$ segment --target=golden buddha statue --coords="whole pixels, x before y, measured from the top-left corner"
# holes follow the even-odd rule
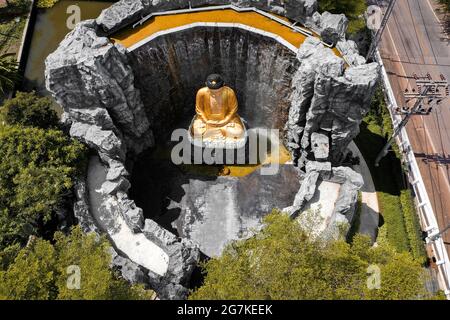
[[[221,76],[217,74],[213,74],[207,77],[206,86],[199,90],[196,97],[196,114],[192,126],[191,133],[194,138],[201,138],[204,140],[237,140],[243,138],[245,134],[244,126],[237,112],[238,108],[238,104],[235,92],[229,87],[224,85],[224,82]]]

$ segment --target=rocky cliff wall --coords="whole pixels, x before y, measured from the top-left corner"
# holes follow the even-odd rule
[[[305,167],[307,160],[331,161],[335,166],[341,162],[348,144],[358,135],[360,125],[364,116],[370,108],[370,102],[379,77],[379,66],[375,63],[350,66],[345,67],[345,61],[334,54],[331,49],[327,48],[317,39],[312,37],[307,39],[299,49],[297,56],[301,64],[292,80],[292,88],[291,105],[287,127],[287,143],[300,167]],[[313,133],[321,133],[329,138],[329,154],[327,158],[316,159],[313,150],[315,143]]]

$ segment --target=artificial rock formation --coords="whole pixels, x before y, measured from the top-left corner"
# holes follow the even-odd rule
[[[253,7],[270,12],[275,13],[300,22],[304,21],[316,11],[318,7],[317,0],[291,0],[289,1],[279,0],[268,1],[262,0],[165,0],[123,0],[114,4],[109,8],[103,11],[101,15],[97,18],[96,22],[106,34],[110,34],[118,30],[131,23],[135,23],[147,15],[154,13],[171,10],[194,8],[211,5],[234,5],[242,8]]]
[[[278,73],[272,85],[259,90],[282,100],[275,111],[270,109],[271,99],[263,111],[251,109],[262,104],[257,101],[245,103],[243,110],[254,124],[285,129],[287,143],[299,167],[306,168],[308,183],[303,183],[292,209],[295,214],[314,194],[318,179],[333,179],[346,186],[336,209],[336,217],[345,216],[348,221],[355,202],[355,191],[361,183],[348,169],[332,168],[331,164],[339,164],[349,142],[357,135],[360,122],[369,107],[369,101],[378,76],[378,68],[376,64],[365,65],[352,43],[345,40],[346,17],[327,13],[317,14],[317,0],[266,1],[246,0],[221,1],[217,0],[121,0],[104,11],[97,19],[81,22],[46,60],[46,86],[64,110],[63,120],[73,136],[85,143],[100,156],[91,160],[87,182],[76,183],[75,215],[85,231],[106,232],[115,248],[113,263],[130,282],[147,282],[162,298],[177,299],[186,297],[190,275],[199,258],[199,250],[196,244],[185,239],[179,239],[153,221],[144,219],[142,210],[127,196],[130,186],[128,170],[132,170],[133,159],[146,149],[155,145],[154,134],[171,109],[156,113],[161,94],[168,95],[177,83],[169,80],[166,87],[145,87],[149,83],[158,83],[158,79],[151,78],[156,72],[149,72],[147,80],[142,73],[151,69],[154,56],[143,53],[130,54],[123,46],[111,42],[107,36],[138,21],[146,15],[157,12],[209,5],[232,4],[241,7],[253,7],[281,15],[309,26],[321,35],[325,42],[337,44],[345,59],[339,58],[316,38],[308,38],[296,55],[285,48],[274,50],[275,46],[270,40],[243,32],[223,33],[224,44],[234,35],[237,44],[243,41],[250,44],[249,56],[241,62],[243,72],[259,67],[252,48],[257,48],[259,41],[265,48],[257,56]],[[274,74],[266,75],[261,70],[259,79],[250,86],[250,98],[260,96],[254,94]],[[161,263],[155,266],[142,251],[143,246],[149,247]],[[219,64],[226,65],[234,55],[218,60]],[[269,58],[275,56],[284,60],[271,64]],[[150,65],[150,69],[140,68],[143,63]],[[271,112],[277,115],[267,123]],[[199,34],[198,41],[210,30]],[[179,69],[177,74],[181,79],[183,70]]]
[[[287,127],[287,144],[292,151],[300,167],[304,167],[312,152],[313,148],[311,142],[313,133],[326,133],[330,140],[330,153],[329,160],[334,164],[338,164],[343,160],[343,156],[348,145],[359,133],[359,126],[370,107],[370,103],[379,75],[379,68],[376,63],[345,67],[345,61],[333,53],[331,49],[327,48],[317,38],[308,38],[299,49],[297,56],[301,64],[291,83],[293,88],[291,99],[291,105]]]

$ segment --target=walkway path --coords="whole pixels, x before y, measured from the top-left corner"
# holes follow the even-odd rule
[[[352,167],[357,172],[362,175],[364,181],[364,185],[361,190],[361,198],[362,206],[360,216],[360,223],[358,232],[364,234],[369,235],[374,242],[376,240],[379,221],[379,206],[375,186],[368,166],[364,158],[355,143],[352,141],[348,148],[356,156],[360,158],[360,164]]]

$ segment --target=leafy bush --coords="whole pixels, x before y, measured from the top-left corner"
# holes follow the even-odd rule
[[[4,270],[0,270],[0,299],[29,300],[43,300],[54,299],[75,300],[140,299],[149,299],[154,292],[144,290],[143,286],[131,286],[124,280],[118,277],[110,268],[111,257],[109,242],[104,238],[98,239],[95,234],[85,235],[78,226],[72,230],[71,235],[67,236],[59,232],[55,234],[55,245],[41,239],[34,239],[24,248],[19,251],[13,261]],[[68,266],[76,266],[80,272],[80,289],[70,289],[67,284],[77,284],[69,279],[72,273],[68,272]]]
[[[46,130],[30,127],[26,128],[5,125],[0,127],[0,153],[2,157],[0,161],[0,249],[17,241],[24,243],[30,234],[36,234],[52,217],[54,212],[59,206],[64,195],[70,191],[73,178],[81,173],[84,166],[86,149],[82,144],[66,136],[62,131],[54,130]]]
[[[203,285],[190,295],[190,299],[275,299],[407,299],[430,298],[424,287],[422,267],[407,253],[399,253],[386,243],[372,248],[369,237],[360,235],[354,237],[351,245],[340,239],[326,242],[309,237],[295,220],[292,220],[286,215],[275,212],[265,218],[266,227],[252,238],[230,244],[219,258],[212,259],[205,264],[206,277]],[[367,272],[370,265],[380,268],[381,284],[380,289],[369,289],[367,285]]]
[[[411,250],[412,256],[418,261],[424,265],[427,261],[427,257],[423,241],[421,235],[421,230],[420,225],[416,211],[414,207],[413,201],[409,190],[402,190],[401,192],[400,199],[404,216],[405,224]]]
[[[441,4],[445,5],[445,7],[449,12],[450,10],[450,0],[438,0]]]
[[[48,97],[38,97],[35,92],[28,93],[22,92],[18,92],[15,98],[6,101],[0,111],[1,118],[8,124],[11,125],[34,126],[46,129],[53,127],[54,128],[58,127],[59,121],[58,116],[52,107],[52,100]]]
[[[8,0],[8,6],[4,8],[0,9],[0,11],[4,11],[6,14],[13,15],[20,15],[26,13],[30,7],[31,1],[32,0]]]
[[[40,8],[50,8],[54,6],[59,0],[38,0],[37,7]]]

